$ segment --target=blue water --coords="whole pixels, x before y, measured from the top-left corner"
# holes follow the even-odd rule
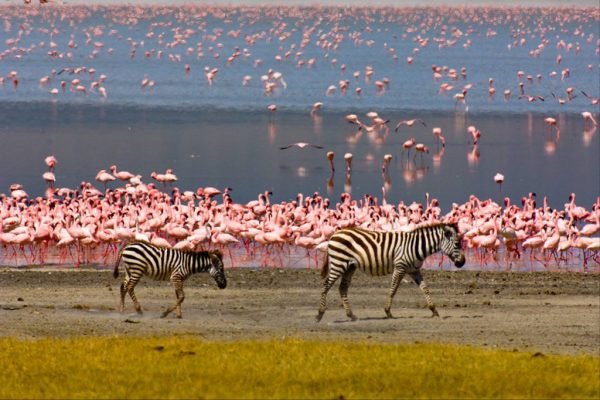
[[[597,9],[496,9],[374,8],[351,12],[348,8],[296,9],[210,9],[190,7],[141,9],[133,21],[133,8],[0,7],[6,21],[0,33],[0,75],[6,78],[0,89],[0,192],[7,192],[9,184],[20,182],[31,195],[43,195],[43,158],[50,153],[58,157],[57,186],[75,187],[82,181],[92,181],[97,171],[113,164],[141,175],[150,183],[150,172],[174,168],[181,190],[193,190],[200,186],[232,187],[234,200],[247,201],[270,189],[275,200],[291,200],[299,193],[321,192],[336,200],[344,190],[359,198],[366,193],[380,196],[382,186],[388,187],[388,201],[423,201],[427,192],[440,199],[443,210],[474,195],[500,200],[507,195],[515,202],[531,191],[547,197],[552,207],[562,207],[571,192],[577,193],[578,203],[590,208],[600,193],[599,133],[584,124],[580,112],[592,111],[598,120],[598,109],[580,91],[596,97],[600,95],[597,46],[600,15]],[[355,113],[366,122],[365,112],[374,110],[390,121],[391,132],[372,136],[343,121],[346,114]],[[412,135],[430,147],[431,153],[421,158],[401,154],[401,143]],[[259,79],[271,69],[281,73],[285,82],[268,95]],[[433,156],[441,150],[430,133],[433,126],[441,126],[448,142],[439,163]],[[518,70],[532,76],[532,80],[523,79],[525,94],[544,96],[545,102],[519,99]],[[432,65],[457,69],[458,79],[433,80]],[[325,149],[283,150],[279,147],[295,141],[308,141],[323,145]],[[392,131],[399,120],[419,117],[428,125]],[[473,84],[467,95],[468,111],[452,98],[465,84]],[[483,133],[478,148],[474,150],[466,129],[473,124]],[[352,176],[346,177],[342,157],[347,151],[355,155]],[[394,156],[388,177],[381,176],[381,161],[387,152]],[[349,91],[326,95],[326,88],[348,79]],[[89,86],[104,73],[107,99]],[[336,171],[332,178],[324,153],[328,150],[336,152]],[[562,106],[551,95],[566,98],[566,87],[574,88],[575,98]],[[74,77],[86,87],[86,95],[67,90]],[[547,115],[558,119],[560,137],[543,122]],[[170,48],[175,34],[189,30],[186,42]],[[219,68],[213,84],[208,85],[203,68]],[[59,72],[64,68],[95,68],[95,74]],[[324,103],[320,114],[310,116],[311,105],[318,100]],[[386,77],[390,83],[382,94],[373,83]],[[507,177],[501,188],[492,181],[496,171]],[[497,93],[492,99],[488,95],[488,78],[493,78]],[[48,57],[52,40],[62,58]],[[8,73],[17,70],[19,83],[15,90]],[[139,86],[145,76],[156,82],[153,88]],[[446,94],[438,93],[442,82],[455,86]],[[305,47],[301,49],[302,33],[313,28]],[[375,71],[369,83],[364,79],[367,65]],[[536,58],[529,54],[544,42],[544,48]],[[40,87],[39,78],[51,76],[49,85]],[[238,49],[241,54],[230,65],[227,59]],[[323,49],[323,43],[334,44],[337,36],[338,48]],[[276,114],[265,110],[268,104],[277,104]],[[251,34],[258,38],[252,45],[244,39]],[[506,88],[513,93],[507,102],[502,94]],[[557,49],[560,39],[573,47]],[[570,77],[560,79],[564,68],[570,69]],[[103,43],[92,59],[95,42]],[[245,75],[252,77],[248,85],[241,85]],[[51,87],[60,89],[57,97],[49,93]],[[61,79],[67,82],[66,92],[60,88]],[[363,88],[360,96],[355,95],[355,87]],[[77,47],[66,46],[72,37]],[[131,42],[138,44],[133,57]],[[424,47],[417,40],[428,39]],[[459,76],[465,66],[466,78]],[[477,151],[479,158],[468,158]]]

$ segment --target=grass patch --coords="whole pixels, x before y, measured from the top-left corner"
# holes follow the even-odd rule
[[[0,339],[0,398],[240,398],[451,398],[600,398],[600,358],[589,356],[562,356],[491,350],[455,345],[421,344],[372,344],[349,342],[321,342],[304,340],[217,342],[188,337],[133,338],[114,337],[22,340],[8,338]]]

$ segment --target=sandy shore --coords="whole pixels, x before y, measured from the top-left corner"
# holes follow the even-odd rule
[[[357,272],[349,294],[358,321],[350,322],[343,312],[336,285],[329,293],[329,308],[320,324],[314,322],[319,300],[321,281],[317,270],[293,269],[278,270],[241,268],[228,270],[229,288],[220,291],[207,274],[194,276],[185,283],[186,297],[183,307],[183,319],[159,318],[161,311],[176,299],[169,283],[143,279],[135,290],[145,311],[141,317],[134,313],[131,301],[127,298],[125,314],[117,312],[120,279],[113,279],[111,271],[84,269],[49,269],[0,269],[0,336],[30,338],[109,335],[192,335],[214,340],[293,337],[323,340],[353,340],[400,343],[441,342],[555,353],[600,355],[600,275],[575,273],[526,273],[458,271],[454,272],[428,271],[424,273],[441,317],[431,318],[422,295],[414,283],[403,283],[394,299],[393,319],[384,319],[383,307],[390,277],[372,278]]]

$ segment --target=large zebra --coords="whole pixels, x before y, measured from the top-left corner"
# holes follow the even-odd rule
[[[349,318],[356,320],[349,304],[347,294],[353,274],[357,268],[371,275],[379,276],[393,273],[389,295],[384,309],[388,318],[392,318],[391,307],[393,298],[404,275],[408,273],[424,293],[428,306],[434,316],[440,316],[430,298],[429,291],[420,271],[423,262],[426,257],[440,250],[452,260],[456,267],[462,267],[466,261],[461,246],[461,238],[456,224],[437,223],[419,227],[410,232],[381,232],[355,228],[342,229],[334,233],[329,240],[326,255],[321,274],[324,280],[319,309],[316,321],[320,321],[326,309],[326,298],[329,290],[338,278],[342,277],[339,289],[345,311]]]
[[[209,272],[221,290],[226,288],[227,284],[222,257],[222,253],[218,250],[195,252],[185,251],[157,246],[147,242],[140,241],[131,243],[122,248],[115,264],[113,276],[117,278],[119,274],[119,265],[123,260],[126,276],[120,287],[120,312],[123,312],[126,293],[129,293],[137,312],[141,314],[142,310],[134,292],[135,286],[143,275],[147,275],[156,280],[170,280],[174,286],[177,300],[175,304],[162,313],[162,318],[166,317],[171,311],[176,310],[176,316],[181,319],[181,304],[184,300],[183,282],[193,273],[202,272]]]

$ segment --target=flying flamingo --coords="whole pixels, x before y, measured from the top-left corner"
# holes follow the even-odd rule
[[[295,142],[297,143],[292,143],[288,145],[279,148],[282,150],[288,149],[294,147],[300,148],[301,149],[305,148],[310,147],[318,149],[322,149],[323,148],[322,146],[306,142]]]
[[[600,104],[600,98],[596,97],[593,97],[586,93],[587,92],[582,91],[581,92],[584,96],[590,100],[592,105],[596,105]]]
[[[529,102],[531,103],[537,101],[537,100],[544,101],[544,97],[537,95],[531,96],[533,95],[523,95],[525,94],[518,96],[518,99],[525,99]]]
[[[396,133],[402,125],[405,125],[409,127],[411,127],[417,122],[418,122],[424,126],[427,126],[425,122],[426,121],[424,121],[420,119],[412,119],[408,120],[403,120],[399,121],[395,128]]]

